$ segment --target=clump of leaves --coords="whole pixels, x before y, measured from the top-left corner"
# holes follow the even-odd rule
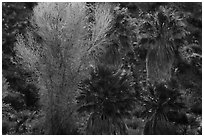
[[[41,127],[43,126],[39,127],[40,123],[42,124],[42,119],[39,120],[39,118],[42,118],[41,113],[37,113],[37,111],[23,110],[17,109],[12,103],[12,101],[13,99],[18,106],[19,104],[19,102],[17,102],[22,99],[16,94],[18,93],[12,93],[12,91],[10,88],[10,86],[5,77],[3,75],[2,80],[2,102],[3,100],[2,109],[2,134],[41,134],[43,133],[39,131],[44,129]],[[38,129],[39,132],[32,130],[30,130],[35,128]],[[38,125],[38,127],[36,127],[36,122]],[[14,100],[19,100],[17,101]]]
[[[123,120],[124,117],[128,116],[133,107],[134,101],[134,92],[133,88],[134,82],[133,84],[132,79],[131,72],[120,69],[110,68],[106,66],[99,65],[92,69],[90,74],[90,78],[86,79],[79,84],[80,95],[77,98],[78,102],[80,106],[77,112],[87,112],[91,113],[88,122],[86,132],[87,130],[87,134],[127,134],[126,126]]]

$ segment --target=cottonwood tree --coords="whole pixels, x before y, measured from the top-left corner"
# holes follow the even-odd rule
[[[84,3],[39,3],[34,9],[32,21],[33,27],[29,28],[26,35],[18,35],[18,41],[16,45],[17,56],[22,64],[28,69],[32,70],[34,73],[33,77],[37,79],[36,85],[40,88],[41,103],[46,114],[45,119],[46,134],[73,134],[76,126],[76,112],[75,114],[76,104],[75,97],[77,94],[76,88],[79,81],[86,77],[87,65],[96,63],[98,58],[105,50],[105,46],[109,41],[107,38],[107,33],[111,27],[112,18],[111,11],[111,5],[102,3],[98,4],[93,8],[92,13],[88,13],[90,8]],[[91,15],[94,20],[94,24],[89,20]]]

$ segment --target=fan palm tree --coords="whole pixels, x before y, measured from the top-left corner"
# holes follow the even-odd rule
[[[150,96],[144,98],[145,110],[141,115],[147,118],[147,122],[145,126],[144,133],[145,134],[176,134],[176,130],[174,125],[169,118],[169,117],[168,113],[175,112],[180,112],[181,109],[185,107],[182,101],[181,95],[178,91],[174,89],[170,89],[168,86],[163,83],[159,84],[158,84],[153,87],[150,88]]]
[[[120,69],[119,70],[102,65],[99,65],[93,69],[90,74],[90,78],[86,79],[79,84],[80,95],[77,98],[80,107],[77,112],[82,112],[86,111],[91,113],[87,125],[86,134],[127,134],[127,129],[126,125],[123,120],[124,117],[129,115],[130,110],[133,108],[134,100],[134,95],[133,84],[132,80],[131,73]]]
[[[158,10],[154,13],[149,13],[144,15],[140,24],[139,38],[142,45],[147,45],[148,51],[147,57],[146,60],[147,76],[150,82],[153,83],[156,81],[159,82],[164,82],[171,79],[171,70],[175,57],[175,51],[182,42],[187,33],[186,29],[185,31],[186,26],[184,22],[184,18],[182,17],[180,12],[176,11],[172,8],[168,8],[163,6],[160,6]]]

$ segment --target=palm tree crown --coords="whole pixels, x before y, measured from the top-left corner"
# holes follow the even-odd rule
[[[91,77],[85,80],[80,83],[79,88],[81,90],[80,94],[77,99],[81,107],[77,110],[80,112],[86,111],[88,112],[92,112],[87,127],[87,134],[126,134],[126,130],[125,125],[122,119],[125,115],[126,117],[130,111],[133,107],[134,101],[134,95],[133,84],[132,80],[131,73],[124,70],[119,69],[119,70],[105,66],[99,65],[91,71]],[[105,124],[107,126],[102,126]]]
[[[142,115],[146,117],[148,120],[148,122],[146,124],[145,131],[144,129],[145,134],[176,134],[176,130],[173,130],[173,123],[170,122],[169,115],[167,114],[174,112],[180,112],[182,108],[185,108],[181,94],[178,90],[171,88],[164,83],[159,83],[161,84],[157,84],[153,87],[150,87],[150,96],[149,96],[144,99],[144,102],[145,110]],[[157,131],[159,130],[157,129],[161,129],[166,130],[163,132]],[[158,127],[161,125],[163,125],[163,127]]]

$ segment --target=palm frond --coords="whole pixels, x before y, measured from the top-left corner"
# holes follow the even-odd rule
[[[87,105],[79,106],[81,107],[76,110],[80,113],[85,112],[92,112],[97,109],[98,105],[97,107],[97,104],[85,104]]]

